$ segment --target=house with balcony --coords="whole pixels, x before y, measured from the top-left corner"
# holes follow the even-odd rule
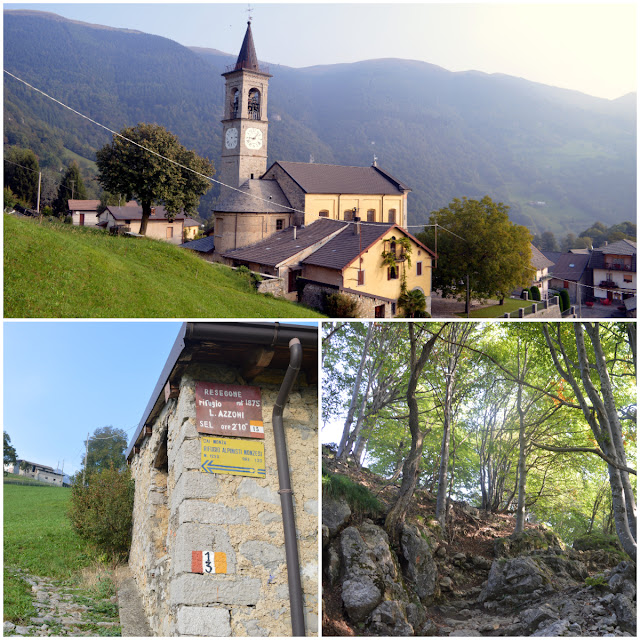
[[[592,250],[589,266],[593,274],[593,296],[597,299],[621,303],[625,300],[636,297],[637,279],[637,244],[633,241],[625,239]]]
[[[546,300],[548,297],[549,281],[551,280],[551,276],[548,270],[555,264],[550,260],[539,250],[531,243],[531,269],[533,277],[532,278],[532,286],[537,286],[540,291],[542,300]]]

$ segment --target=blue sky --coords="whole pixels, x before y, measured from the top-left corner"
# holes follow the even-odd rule
[[[253,3],[253,32],[258,55],[265,62],[297,67],[389,57],[423,60],[453,71],[477,70],[489,73],[503,73],[611,99],[636,90],[636,49],[637,15],[635,3],[465,3],[340,3],[317,4],[305,3]],[[129,28],[170,38],[184,45],[212,48],[235,54],[239,51],[246,26],[248,4],[244,3],[118,4],[84,3],[63,4],[55,3],[21,4],[7,3],[5,9],[29,9],[49,11],[72,19],[121,28]]]
[[[9,434],[19,457],[54,467],[64,462],[64,472],[71,474],[80,469],[86,436],[97,428],[109,425],[126,430],[130,438],[144,411],[181,326],[180,322],[77,322],[55,321],[18,322],[4,321],[4,342],[4,414],[3,427]]]

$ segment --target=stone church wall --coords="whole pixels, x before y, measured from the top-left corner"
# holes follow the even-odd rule
[[[200,435],[195,429],[195,382],[204,381],[247,385],[236,368],[210,365],[189,365],[181,380],[178,398],[168,400],[131,464],[135,485],[134,519],[130,566],[141,594],[146,614],[154,634],[161,636],[291,636],[287,575],[275,451],[271,415],[284,372],[268,370],[249,383],[262,389],[266,478],[204,473],[201,469]],[[290,395],[284,418],[294,502],[307,635],[316,635],[318,624],[318,549],[317,386],[307,384],[302,372]],[[192,551],[207,551],[226,553],[226,573],[204,574],[192,573]]]
[[[264,179],[275,179],[287,198],[291,206],[298,211],[305,211],[305,197],[304,193],[291,177],[278,165],[274,164],[264,175]],[[299,226],[305,223],[303,214],[297,214],[297,218],[291,221],[290,224]]]

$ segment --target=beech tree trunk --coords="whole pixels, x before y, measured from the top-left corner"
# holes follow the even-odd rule
[[[524,351],[524,360],[521,368],[520,357],[520,344],[518,344],[518,378],[517,401],[517,409],[519,420],[519,447],[518,470],[519,483],[518,484],[518,498],[516,520],[516,524],[514,533],[520,533],[524,531],[525,518],[526,512],[526,482],[527,478],[526,459],[526,433],[525,412],[522,401],[523,382],[526,375],[527,359],[527,350],[526,345]]]

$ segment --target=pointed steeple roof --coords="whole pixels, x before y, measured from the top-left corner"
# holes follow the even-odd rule
[[[248,69],[246,70],[260,71],[258,60],[253,40],[250,21],[248,21],[247,28],[240,52],[235,66],[235,70]]]

